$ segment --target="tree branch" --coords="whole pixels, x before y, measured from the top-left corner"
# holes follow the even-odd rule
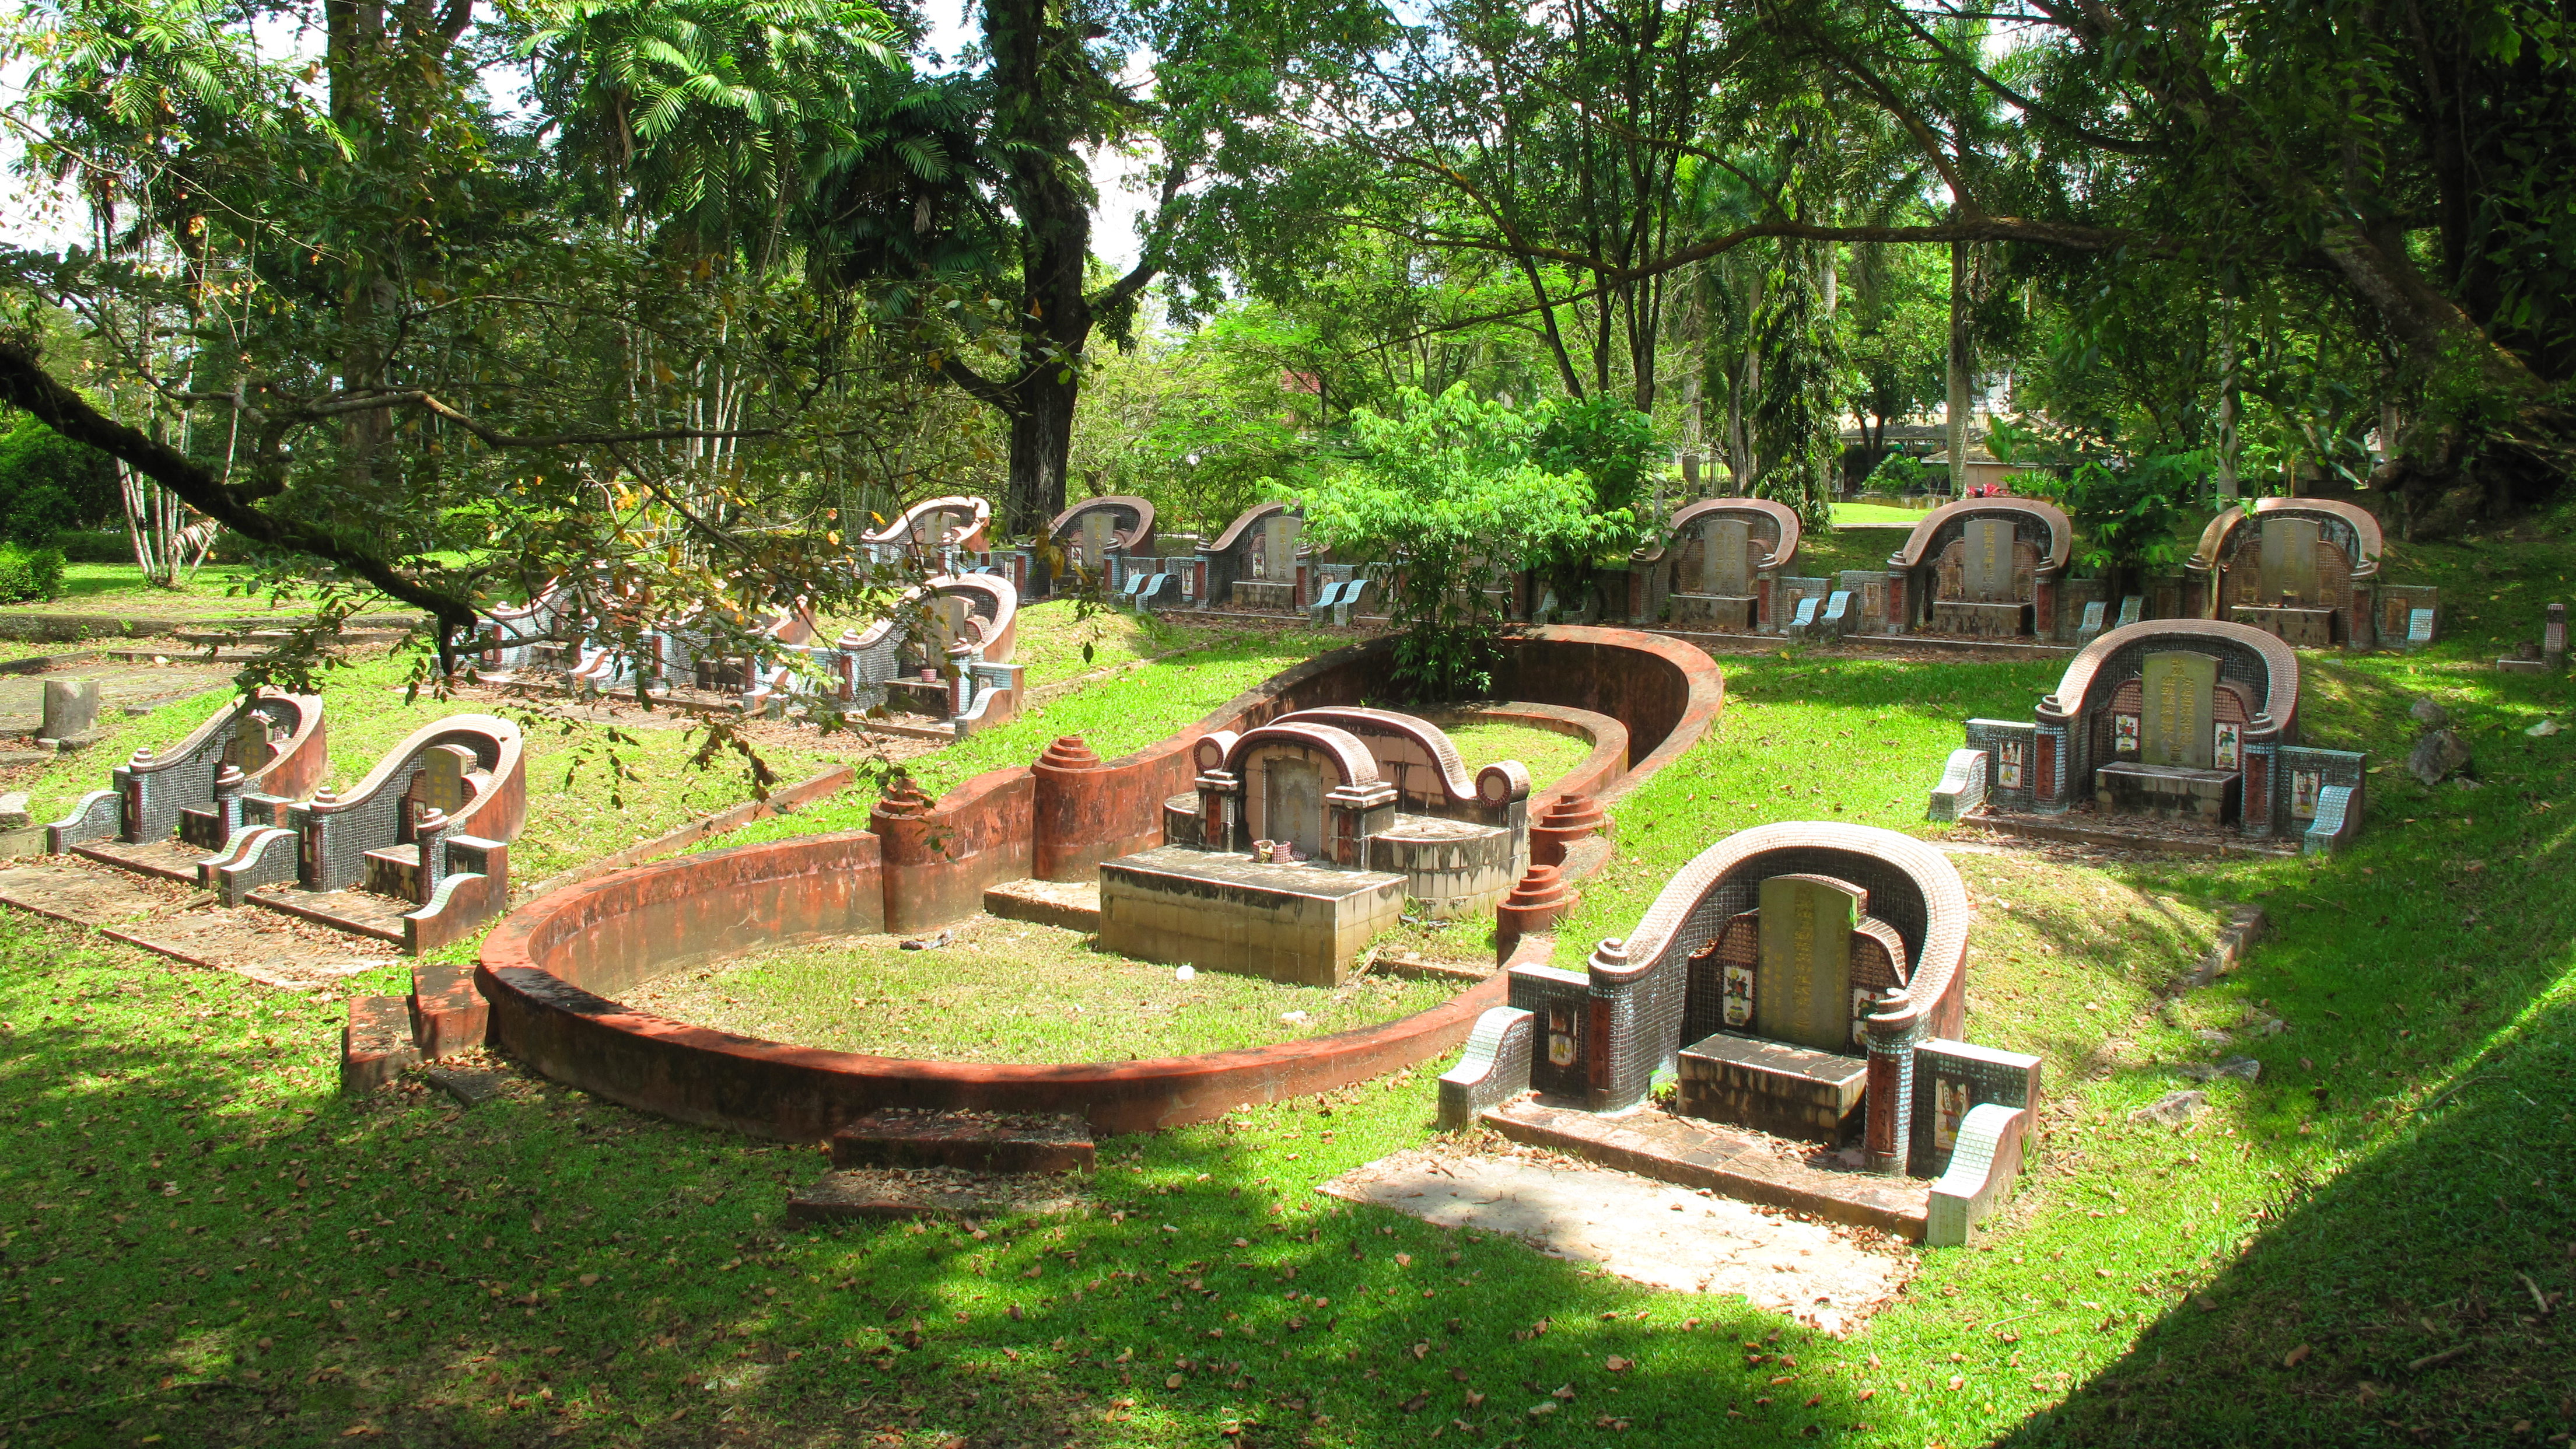
[[[395,568],[386,558],[351,546],[330,531],[297,518],[274,515],[251,506],[210,472],[175,450],[99,412],[85,398],[49,375],[34,348],[21,338],[0,338],[0,400],[28,413],[60,435],[108,453],[165,488],[198,511],[254,541],[324,559],[352,570],[382,593],[428,612],[438,623],[442,641],[472,630],[476,613],[470,599],[431,586]]]

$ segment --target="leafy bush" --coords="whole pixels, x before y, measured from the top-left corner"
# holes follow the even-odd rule
[[[1920,459],[1900,451],[1889,453],[1882,457],[1865,480],[1864,490],[1902,496],[1927,492],[1930,485],[1929,473]]]
[[[60,436],[30,417],[21,417],[0,439],[0,537],[33,547],[44,547],[63,531],[90,528],[121,517],[122,505],[111,461],[104,453]]]
[[[0,543],[0,604],[52,599],[59,593],[65,565],[62,551],[50,547],[30,549],[14,542]]]
[[[1489,686],[1494,622],[1486,613],[1485,593],[1509,570],[1533,559],[1587,554],[1633,525],[1628,510],[1594,513],[1594,484],[1578,471],[1550,471],[1531,456],[1538,424],[1504,403],[1479,401],[1461,383],[1435,399],[1416,388],[1401,391],[1401,414],[1385,418],[1361,408],[1350,415],[1359,454],[1344,472],[1309,491],[1307,526],[1323,544],[1397,564],[1388,604],[1393,622],[1406,633],[1396,647],[1398,685],[1424,698],[1456,699]]]
[[[1567,547],[1538,549],[1526,562],[1546,571],[1559,599],[1573,608],[1599,554],[1606,549],[1622,555],[1645,542],[1643,499],[1647,454],[1654,444],[1652,419],[1620,398],[1598,395],[1582,401],[1559,400],[1540,412],[1541,422],[1529,448],[1533,462],[1551,474],[1579,474],[1590,484],[1592,514],[1609,526],[1569,541]],[[1610,521],[1625,518],[1625,526]]]

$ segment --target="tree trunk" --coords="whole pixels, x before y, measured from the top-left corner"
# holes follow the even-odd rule
[[[2233,298],[2222,302],[2220,341],[2221,370],[2217,428],[2216,495],[2221,507],[2235,502],[2240,494],[2238,471],[2240,407],[2240,379],[2233,313]]]
[[[1058,382],[1055,370],[1046,370],[1019,386],[1015,409],[1010,415],[1008,529],[1035,534],[1067,507],[1067,472],[1077,393],[1076,382]]]
[[[1971,408],[1970,390],[1973,361],[1969,324],[1969,242],[1951,242],[1951,270],[1948,343],[1946,350],[1946,427],[1951,489],[1954,497],[1965,497]]]

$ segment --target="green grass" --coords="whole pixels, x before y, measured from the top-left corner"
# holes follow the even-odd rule
[[[1456,747],[1471,777],[1486,765],[1514,758],[1529,769],[1533,793],[1542,792],[1590,756],[1593,744],[1585,737],[1562,734],[1514,721],[1432,715]]]
[[[907,763],[909,774],[934,797],[983,772],[1032,763],[1056,737],[1080,735],[1102,759],[1114,759],[1158,742],[1247,689],[1307,657],[1348,643],[1346,638],[1299,631],[1215,632],[1208,646],[1154,662],[1132,661],[1115,674],[1071,693],[1040,702],[1014,720]],[[873,796],[859,800],[854,792],[791,816],[772,817],[704,847],[721,848],[815,832],[865,828]]]
[[[703,1025],[798,1045],[936,1059],[1035,1063],[1117,1061],[1253,1047],[1372,1025],[1426,1009],[1454,995],[1456,983],[1360,975],[1338,988],[1298,987],[1208,970],[1179,980],[1173,967],[1129,960],[1094,948],[1088,936],[1060,928],[978,916],[958,927],[955,942],[937,951],[903,951],[895,937],[859,937],[762,950],[665,976],[621,998],[630,1005]]]
[[[1066,1218],[791,1232],[779,1204],[824,1167],[817,1154],[667,1123],[544,1085],[463,1114],[418,1091],[344,1100],[332,1090],[339,1007],[164,963],[28,917],[0,918],[0,1274],[0,1436],[17,1443],[401,1443],[1097,1445],[1600,1442],[1619,1421],[1649,1444],[2437,1444],[2541,1442],[2572,1429],[2564,1319],[2576,1287],[2576,890],[2576,736],[2521,733],[2569,707],[2568,680],[2496,675],[2488,663],[2560,585],[2565,543],[2532,535],[2392,551],[2391,575],[2443,584],[2449,638],[2417,657],[2308,655],[2308,739],[2374,753],[2370,818],[2355,849],[2333,858],[2202,861],[1959,855],[1974,898],[1970,1035],[2047,1059],[2045,1128],[2020,1194],[1983,1248],[1928,1254],[1907,1292],[1847,1340],[1827,1340],[1734,1300],[1648,1291],[1517,1246],[1316,1198],[1314,1184],[1431,1136],[1432,1067],[1166,1134],[1107,1143],[1090,1207]],[[1836,664],[1797,654],[1725,661],[1730,701],[1716,734],[1619,807],[1616,857],[1562,933],[1568,946],[1627,931],[1672,866],[1742,825],[1787,818],[1854,819],[1930,835],[1920,805],[1966,716],[2025,717],[2055,664]],[[2182,1130],[2133,1125],[2127,1111],[2174,1087],[2207,1028],[2263,1063],[2261,1080],[2213,1085],[2211,1110]],[[2480,788],[2422,788],[2397,769],[2417,693],[2442,699],[2479,757]],[[2230,901],[2262,904],[2275,930],[2239,971],[2186,995],[2173,982]],[[1091,691],[1133,712],[1179,682],[1154,666]]]
[[[1104,609],[1078,619],[1074,600],[1059,599],[1022,607],[1016,617],[1014,661],[1024,666],[1026,686],[1034,690],[1183,647],[1204,638],[1204,630],[1169,623],[1131,611]],[[1087,644],[1092,652],[1087,659],[1082,651]]]
[[[1903,523],[1910,526],[1921,521],[1931,510],[1906,508],[1880,504],[1844,502],[1836,502],[1831,505],[1833,521],[1837,527],[1856,524]]]
[[[0,617],[12,613],[68,613],[187,619],[262,615],[272,611],[266,595],[227,594],[227,589],[250,580],[253,571],[239,566],[209,564],[168,590],[145,584],[140,567],[130,564],[71,563],[65,566],[61,593],[54,599],[0,607]],[[292,610],[292,604],[280,607],[278,613]]]

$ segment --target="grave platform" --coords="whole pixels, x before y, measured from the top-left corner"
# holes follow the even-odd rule
[[[1731,596],[1674,592],[1669,598],[1672,623],[1676,626],[1693,626],[1738,632],[1750,632],[1754,627],[1756,599],[1749,596]]]
[[[1918,1243],[1925,1235],[1932,1187],[1930,1180],[1816,1166],[1803,1158],[1813,1149],[1754,1131],[1678,1116],[1650,1108],[1619,1116],[1605,1116],[1524,1097],[1488,1110],[1478,1119],[1515,1141],[1560,1151],[1611,1168],[1744,1201],[1883,1232]]]
[[[2333,631],[2335,610],[2290,606],[2234,606],[2228,615],[2231,621],[2260,629],[2297,648],[2328,648],[2334,645]]]
[[[72,847],[71,853],[122,870],[195,886],[199,884],[198,863],[218,852],[173,840],[132,842],[110,839],[82,843]]]
[[[355,888],[324,892],[306,890],[292,884],[261,887],[244,897],[248,903],[352,934],[400,944],[406,940],[403,917],[421,908],[409,901]]]
[[[2049,815],[1980,809],[1961,818],[1960,824],[2027,839],[2107,848],[2204,857],[2296,855],[2300,846],[2297,838],[2249,838],[2226,826],[2212,826],[2198,820],[2103,812],[2096,806],[2080,806],[2065,813]]]
[[[1104,863],[1100,869],[1101,947],[1135,959],[1238,972],[1289,984],[1338,986],[1368,940],[1399,923],[1409,877],[1393,872],[1348,870],[1308,863],[1257,863],[1245,854],[1166,846]]]
[[[1931,628],[1933,632],[1977,638],[2002,639],[2028,637],[2033,634],[2029,621],[2033,606],[2019,602],[1985,602],[1941,600],[1933,603]]]
[[[1042,1175],[985,1175],[944,1168],[860,1168],[831,1171],[789,1198],[787,1214],[791,1222],[814,1225],[845,1221],[927,1218],[964,1219],[1070,1212],[1083,1200],[1057,1177]]]
[[[1675,1111],[1682,1116],[1838,1147],[1855,1134],[1867,1075],[1867,1059],[1782,1042],[1720,1032],[1680,1051],[1679,1084]]]
[[[2238,820],[2242,781],[2241,772],[2118,761],[2095,770],[2095,802],[2109,812],[2142,814],[2175,819],[2193,819],[2215,826]]]
[[[1293,581],[1255,580],[1244,579],[1233,583],[1229,602],[1237,608],[1254,610],[1288,612],[1295,608],[1295,585]]]

